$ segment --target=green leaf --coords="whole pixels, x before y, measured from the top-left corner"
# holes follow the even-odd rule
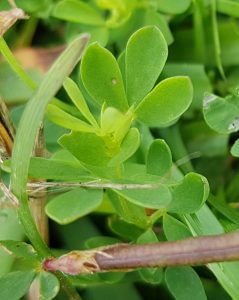
[[[111,159],[110,154],[112,155],[106,145],[103,139],[99,137],[93,133],[89,133],[71,132],[70,134],[64,135],[59,139],[59,144],[69,151],[80,161],[88,165],[97,166],[106,166]]]
[[[181,1],[175,0],[157,0],[158,4],[158,9],[164,13],[169,14],[181,14],[185,12],[189,7],[191,3],[191,0],[179,0]]]
[[[228,133],[235,132],[239,130],[239,98],[235,97],[236,96],[231,96],[224,98],[218,96],[213,94],[207,94],[203,102],[203,111],[205,120],[210,127],[214,130],[220,133]]]
[[[127,111],[128,105],[124,89],[123,82],[119,67],[117,62],[113,55],[107,50],[96,43],[90,45],[87,50],[83,57],[81,65],[81,75],[83,83],[88,92],[94,99],[97,103],[101,105],[105,102],[107,106],[111,106],[116,108],[122,111]]]
[[[158,188],[152,189],[148,189],[126,190],[115,190],[116,194],[117,193],[129,201],[142,207],[155,209],[164,208],[168,205],[171,200],[171,194],[167,186],[163,185],[162,185]]]
[[[167,62],[165,66],[161,75],[163,80],[164,79],[174,76],[188,76],[192,82],[193,88],[193,98],[192,103],[190,107],[190,109],[196,110],[201,110],[202,104],[202,100],[206,92],[210,92],[212,91],[212,87],[209,79],[205,70],[205,69],[204,65],[190,63],[169,63]]]
[[[234,17],[238,18],[239,16],[239,3],[237,1],[223,0],[217,0],[216,3],[216,8],[218,12]]]
[[[209,185],[207,179],[201,175],[194,173],[188,173],[184,178],[184,180],[172,189],[172,200],[167,208],[169,212],[186,213],[192,213],[198,211],[202,206],[206,200],[209,194]]]
[[[180,221],[173,217],[167,214],[165,214],[163,218],[163,226],[164,232],[166,236],[167,240],[172,241],[184,239],[192,236],[187,226]]]
[[[73,181],[77,180],[78,181],[86,181],[94,179],[89,171],[86,170],[76,159],[72,162],[54,159],[48,159],[37,157],[33,157],[31,160],[29,170],[29,175],[31,178],[52,179],[56,180]]]
[[[154,26],[148,26],[150,27],[145,27],[135,32],[130,38],[127,44],[126,49],[125,61],[126,75],[126,87],[128,100],[130,104],[137,103],[142,100],[153,87],[165,63],[167,58],[168,52],[167,44],[162,34],[158,28]]]
[[[195,271],[190,267],[178,267],[176,268],[167,268],[165,274],[165,280],[169,290],[175,298],[177,300],[192,300],[190,299],[199,300],[207,300],[207,296],[206,295],[201,281],[199,277]]]
[[[76,131],[90,132],[94,132],[95,130],[92,126],[85,122],[67,113],[53,104],[49,104],[47,110],[47,117],[49,120],[62,127]]]
[[[180,117],[187,109],[191,103],[193,94],[193,90],[191,82],[189,78],[184,76],[176,76],[164,80],[159,83],[143,100],[136,109],[136,117],[143,122],[150,126],[164,126]]]
[[[30,271],[26,272],[20,271],[15,271],[17,272],[12,272],[0,278],[0,299],[3,300],[18,300],[26,294],[35,276],[35,271]]]
[[[148,151],[146,160],[147,172],[154,175],[163,176],[168,172],[169,172],[172,166],[172,156],[171,151],[169,147],[164,140],[160,139],[156,139],[150,146],[149,150]]]
[[[125,137],[120,147],[119,153],[118,153],[109,161],[108,165],[109,167],[119,165],[125,161],[129,158],[135,153],[138,148],[140,144],[140,136],[139,132],[137,128],[131,128],[128,133]]]
[[[81,188],[78,188],[58,196],[51,200],[46,206],[46,212],[49,217],[55,221],[60,224],[67,224],[74,221],[79,218],[88,214],[96,209],[101,203],[103,198],[103,194],[102,190],[92,190],[94,189],[89,190]]]
[[[145,281],[151,284],[159,284],[163,279],[163,269],[161,268],[145,268],[138,271],[140,275],[141,278]],[[153,243],[158,242],[158,239],[156,235],[153,231],[154,230],[150,229],[148,230],[138,237],[137,242],[139,244]]]
[[[116,213],[125,221],[141,228],[146,228],[148,224],[147,219],[147,217],[145,213],[145,209],[133,203],[132,203],[119,195],[115,192],[111,190],[108,190],[107,193],[112,204],[115,209]]]
[[[99,127],[94,117],[91,113],[85,100],[79,88],[75,82],[70,78],[69,77],[64,81],[63,85],[67,93],[71,99],[72,101],[89,123],[93,126],[97,128]]]
[[[0,248],[10,255],[14,255],[12,256],[17,257],[28,259],[30,258],[37,259],[37,254],[36,252],[31,245],[24,242],[15,241],[11,240],[7,240],[3,241],[0,241]]]
[[[38,276],[39,280],[40,292],[40,299],[38,300],[50,300],[55,298],[59,291],[60,287],[59,281],[58,280],[56,276],[51,273],[47,272],[40,272]]]
[[[233,145],[230,151],[233,156],[238,157],[239,157],[239,139],[237,139]]]
[[[64,20],[72,22],[81,23],[91,25],[102,25],[104,24],[104,20],[98,11],[93,8],[92,5],[86,3],[82,1],[72,0],[63,0],[56,4],[52,14],[55,17]]]

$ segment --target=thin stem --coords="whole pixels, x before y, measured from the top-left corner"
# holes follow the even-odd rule
[[[5,59],[8,63],[12,69],[25,83],[30,89],[36,89],[37,85],[36,84],[31,78],[23,69],[15,57],[12,53],[8,46],[3,37],[0,37],[0,51]]]
[[[64,255],[56,259],[48,259],[43,263],[43,267],[47,270],[54,271],[59,270],[72,275],[87,273],[120,270],[131,271],[137,268],[148,267],[161,267],[174,266],[197,265],[206,264],[214,262],[233,261],[239,260],[239,232],[233,232],[233,233],[211,236],[196,237],[178,241],[137,245],[127,244],[117,244],[112,246],[86,251],[74,251]]]
[[[38,22],[38,19],[32,16],[29,20],[29,21],[24,23],[23,26],[23,30],[22,30],[16,43],[16,47],[18,48],[21,47],[25,47],[31,44],[34,34],[35,33]]]

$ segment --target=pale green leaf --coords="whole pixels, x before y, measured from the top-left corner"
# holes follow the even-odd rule
[[[96,43],[90,45],[87,50],[83,57],[81,65],[81,75],[83,83],[88,92],[92,97],[95,101],[101,105],[105,102],[107,106],[111,106],[123,111],[127,110],[128,106],[124,89],[123,82],[120,70],[117,62],[114,56],[107,50]]]
[[[40,299],[38,300],[50,300],[55,298],[58,293],[59,292],[60,286],[59,282],[56,276],[51,273],[47,272],[40,272],[38,276],[39,281]]]
[[[136,117],[140,120],[148,125],[153,126],[164,126],[180,117],[187,109],[191,103],[193,94],[193,90],[191,82],[188,77],[180,76],[176,76],[164,80],[159,83],[143,100],[136,109]]]
[[[127,44],[126,49],[125,60],[126,82],[126,87],[128,100],[130,104],[137,103],[142,100],[153,87],[165,63],[167,58],[168,52],[167,44],[162,34],[158,28],[154,26],[149,26],[141,29],[135,32],[130,38]]]

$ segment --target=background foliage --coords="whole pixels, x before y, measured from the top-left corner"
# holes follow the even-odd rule
[[[2,179],[8,183],[10,169],[13,192],[23,201],[18,213],[24,227],[20,226],[14,209],[6,207],[7,199],[2,200],[0,235],[0,266],[0,299],[18,299],[26,293],[35,277],[39,279],[41,299],[65,299],[64,293],[59,293],[59,281],[53,274],[41,270],[39,259],[49,255],[38,237],[30,239],[37,252],[29,244],[12,242],[7,240],[23,241],[26,233],[31,236],[31,220],[27,219],[26,180],[44,180],[70,182],[160,184],[156,189],[124,190],[110,189],[49,189],[46,213],[50,220],[50,246],[56,255],[75,249],[87,249],[119,242],[146,243],[169,240],[177,240],[191,236],[216,234],[237,230],[239,225],[238,202],[239,111],[238,84],[238,30],[239,4],[238,0],[122,0],[114,1],[102,0],[82,1],[76,0],[46,1],[19,0],[15,3],[30,15],[30,19],[20,23],[10,29],[4,37],[25,69],[33,84],[29,87],[12,70],[9,64],[2,60],[0,64],[0,95],[11,109],[12,117],[18,129],[12,161],[3,163]],[[69,281],[78,288],[83,299],[101,300],[106,298],[149,299],[239,299],[239,263],[217,263],[195,268],[142,269],[131,273],[116,272],[70,277]],[[44,134],[49,157],[30,157],[37,129],[45,112],[44,123]],[[90,33],[91,39],[79,65],[74,69],[71,78],[67,77],[80,58],[82,40],[76,36],[85,32]],[[62,50],[64,44],[71,44],[54,66],[46,73],[51,63]],[[0,6],[1,10],[9,9],[8,1],[1,1]],[[51,99],[63,84],[55,99]],[[17,282],[17,288],[11,288]]]

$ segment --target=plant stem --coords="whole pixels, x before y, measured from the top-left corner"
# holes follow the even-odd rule
[[[8,46],[3,37],[0,37],[0,51],[5,59],[8,63],[12,69],[25,83],[30,89],[36,89],[37,85],[36,84],[25,71],[24,71],[19,63],[12,53]]]
[[[177,241],[137,245],[127,244],[118,244],[107,247],[100,248],[87,251],[73,251],[58,258],[54,259],[48,259],[43,263],[43,267],[48,270],[54,271],[59,270],[72,275],[87,273],[120,270],[131,271],[138,268],[147,267],[161,267],[174,266],[197,265],[206,264],[214,262],[233,261],[239,260],[239,232],[233,232],[233,233],[210,236],[203,236]]]

